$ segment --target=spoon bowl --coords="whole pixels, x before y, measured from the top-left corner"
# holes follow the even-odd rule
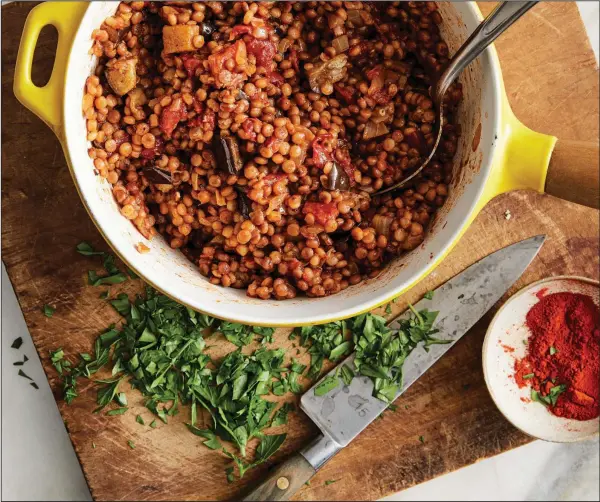
[[[372,195],[378,195],[392,191],[406,184],[420,173],[428,164],[434,156],[442,138],[444,121],[444,97],[451,84],[457,79],[461,72],[483,52],[492,42],[537,3],[537,1],[504,1],[497,6],[475,30],[459,49],[447,67],[431,87],[430,92],[438,119],[434,133],[435,141],[431,150],[419,167],[396,184],[377,191]]]

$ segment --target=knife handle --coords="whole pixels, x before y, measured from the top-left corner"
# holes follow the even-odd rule
[[[316,471],[308,461],[299,453],[295,453],[284,462],[276,466],[273,470],[269,472],[266,478],[246,496],[241,500],[248,501],[282,501],[289,500],[309,479],[313,477]]]

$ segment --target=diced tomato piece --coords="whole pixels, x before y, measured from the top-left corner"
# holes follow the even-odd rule
[[[348,148],[342,146],[338,146],[335,157],[336,157],[339,167],[340,165],[349,177],[351,186],[355,185],[354,173],[356,169],[351,160]]]
[[[216,115],[214,111],[210,109],[206,109],[206,110],[203,114],[201,120],[202,125],[206,125],[208,127],[204,127],[205,130],[210,130],[210,131],[214,130],[215,126],[216,119]]]
[[[384,105],[388,104],[391,100],[391,98],[387,92],[388,91],[382,90],[377,90],[370,94],[370,95],[376,103],[381,104],[379,105]]]
[[[254,129],[254,126],[256,122],[260,123],[259,119],[253,118],[247,118],[242,124],[242,128],[244,132],[245,132],[249,141],[255,141],[257,137],[257,134]]]
[[[195,75],[196,69],[202,65],[202,61],[189,54],[183,54],[181,57],[184,66],[188,74],[189,78],[193,78]]]
[[[287,174],[283,173],[273,173],[266,175],[263,179],[264,184],[268,186],[272,186],[277,182],[287,178]]]
[[[160,137],[156,137],[155,144],[154,148],[148,149],[144,149],[140,152],[143,159],[149,160],[153,159],[158,156],[162,155],[164,151],[164,140]]]
[[[228,60],[233,60],[238,68],[246,68],[247,49],[243,40],[239,40],[230,46],[208,57],[208,62],[210,70],[215,80],[216,85],[221,88],[234,88],[240,86],[243,81],[247,78],[245,71],[240,73],[230,71],[225,68],[225,62]]]
[[[334,86],[335,91],[342,96],[342,97],[347,104],[352,104],[354,101],[354,96],[357,91],[353,88],[347,85],[343,87],[339,84],[337,82]]]
[[[282,75],[277,72],[273,71],[270,71],[267,76],[272,84],[279,87],[285,83],[285,81]]]
[[[315,166],[322,169],[328,161],[331,161],[332,159],[331,153],[327,151],[325,146],[325,142],[332,139],[331,134],[327,133],[322,134],[318,134],[314,139],[312,143],[313,153],[312,159]]]
[[[329,221],[336,218],[339,214],[336,203],[334,202],[327,203],[311,202],[306,202],[303,207],[303,214],[313,214],[315,218],[316,222],[323,226]]]
[[[198,115],[192,119],[187,122],[189,128],[203,126],[203,130],[214,130],[215,124],[215,114],[212,110],[208,109],[203,113]]]
[[[129,134],[124,134],[113,138],[118,148],[122,143],[129,142],[131,141],[131,138]]]
[[[383,79],[383,73],[384,69],[381,65],[377,65],[366,72],[366,75],[370,82],[371,81],[372,81],[379,77]]]
[[[250,39],[246,42],[246,48],[248,53],[254,55],[256,59],[257,66],[262,66],[270,71],[273,65],[275,56],[277,52],[277,48],[275,43],[269,40],[259,40],[253,37],[246,37]]]
[[[237,25],[235,26],[234,26],[230,33],[229,40],[233,40],[238,37],[244,34],[251,34],[252,32],[252,27],[247,25]]]
[[[384,88],[385,80],[385,69],[380,65],[379,65],[366,72],[366,76],[371,82],[368,91],[368,95],[377,103],[381,105],[388,104],[392,99]]]
[[[281,144],[281,140],[277,139],[275,136],[271,136],[264,142],[264,146],[267,147],[273,147],[274,150],[278,149],[279,145]]]
[[[193,104],[194,111],[198,114],[199,114],[204,110],[204,106],[205,106],[203,102],[198,100],[194,95]]]
[[[168,136],[170,136],[180,121],[186,118],[187,114],[187,110],[185,104],[181,98],[174,100],[168,107],[163,109],[160,118],[160,129]]]
[[[296,50],[297,49],[292,48],[291,50],[290,48],[289,58],[292,65],[295,71],[299,74],[300,72],[299,61],[298,54]]]

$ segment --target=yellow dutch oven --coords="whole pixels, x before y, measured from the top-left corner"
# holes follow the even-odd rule
[[[86,125],[81,109],[85,80],[92,72],[97,60],[89,54],[92,31],[116,10],[117,2],[46,2],[33,9],[27,19],[21,41],[15,73],[14,93],[21,102],[48,124],[61,141],[68,165],[84,205],[103,236],[122,260],[154,287],[191,308],[218,317],[253,325],[292,326],[320,323],[346,318],[383,304],[402,293],[430,273],[452,248],[482,207],[494,196],[513,189],[534,189],[597,204],[597,191],[570,193],[565,187],[578,185],[570,182],[571,171],[560,169],[562,156],[555,154],[549,175],[548,168],[556,138],[531,131],[517,120],[510,109],[504,90],[498,58],[494,48],[490,48],[461,75],[465,99],[459,114],[463,132],[456,157],[456,169],[448,200],[437,216],[422,246],[390,264],[380,276],[332,296],[315,299],[301,297],[280,302],[251,299],[243,291],[211,285],[180,252],[171,249],[161,237],[147,242],[120,213],[107,181],[95,175],[93,165],[87,154]],[[446,3],[440,3],[440,12],[443,18],[442,33],[453,53],[483,19],[475,3]],[[47,25],[55,25],[59,35],[56,59],[50,81],[43,87],[36,87],[31,80],[31,68],[35,46],[41,29]],[[150,253],[140,254],[135,248],[140,241],[150,248]]]

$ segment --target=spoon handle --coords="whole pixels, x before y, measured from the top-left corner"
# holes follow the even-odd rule
[[[537,1],[511,1],[501,2],[475,30],[454,56],[452,60],[437,82],[434,96],[441,101],[447,89],[463,70],[475,59],[480,55],[483,50],[525,13],[535,5]]]

